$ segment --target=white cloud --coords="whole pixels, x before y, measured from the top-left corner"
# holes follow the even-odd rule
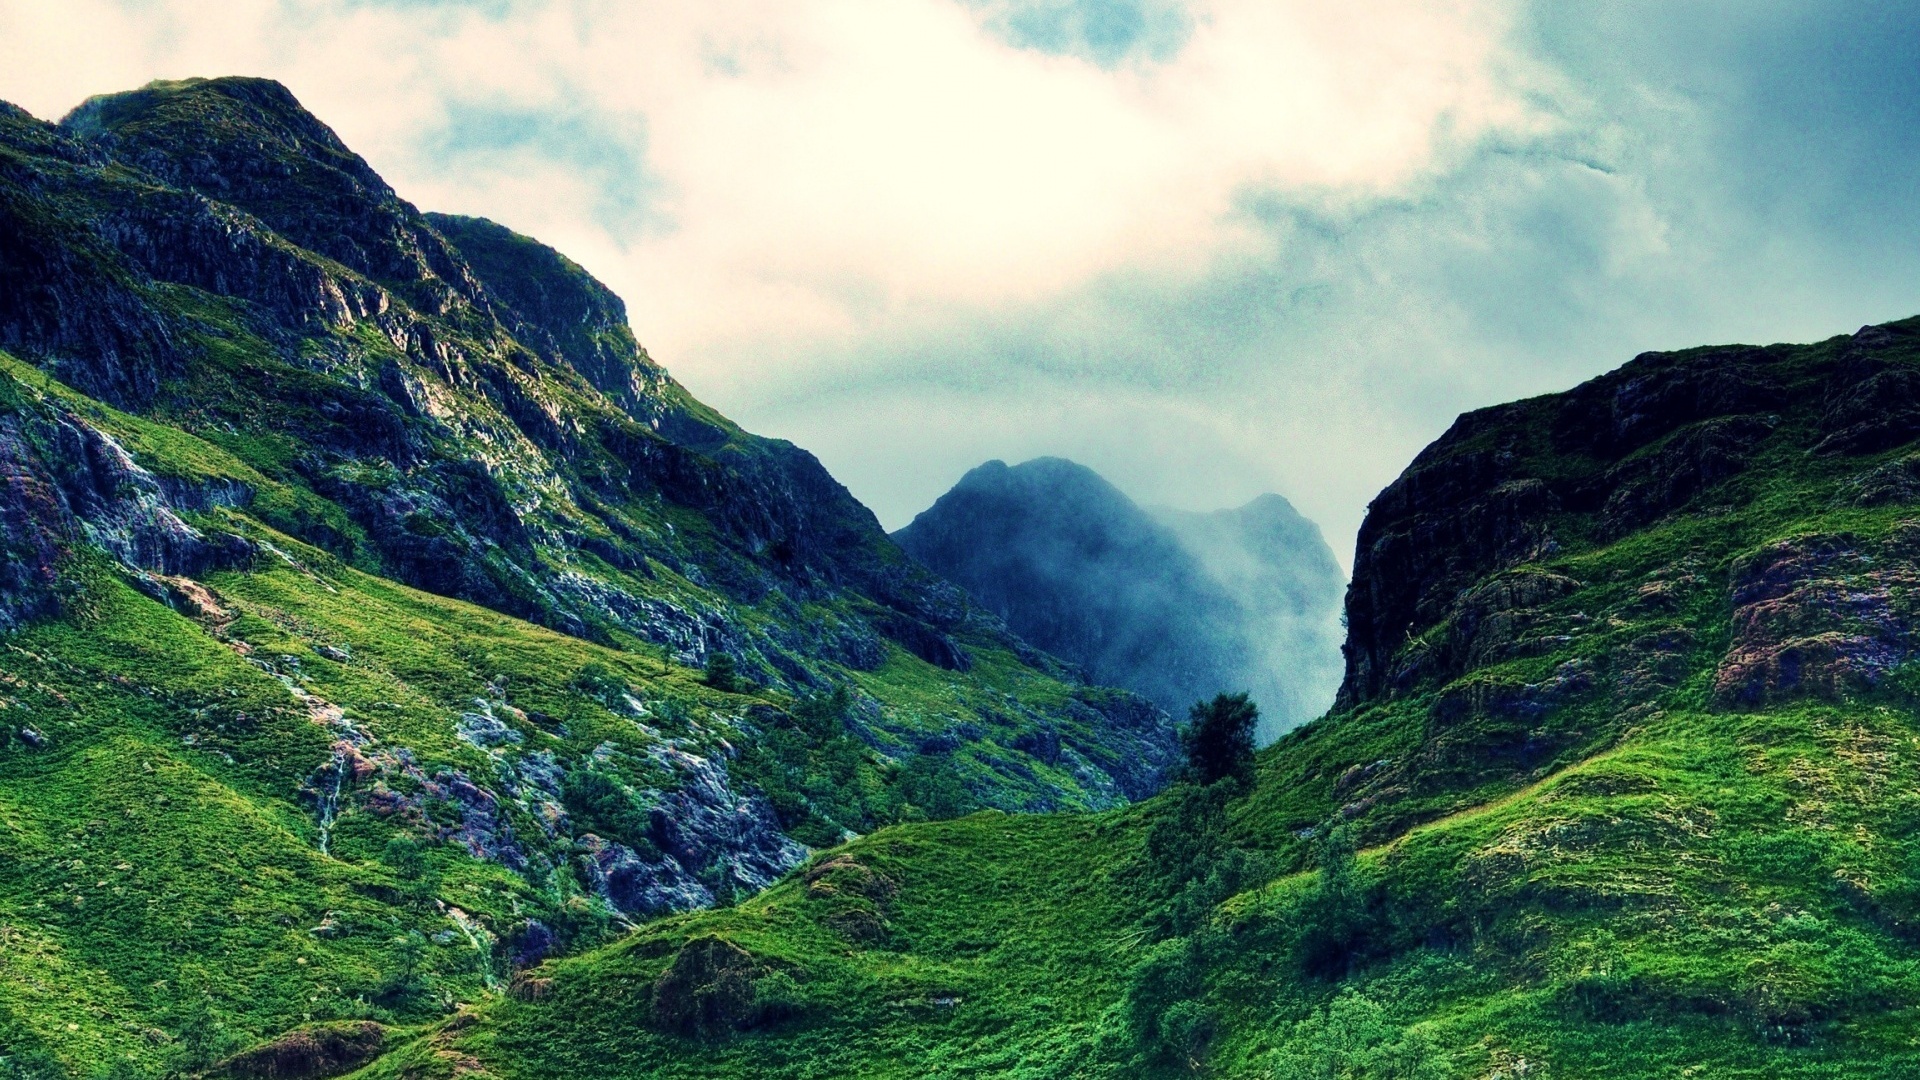
[[[878,476],[892,447],[925,463],[953,456],[936,425],[902,451],[900,424],[875,416],[863,443],[858,410],[831,403],[813,414],[783,413],[768,393],[805,396],[865,375],[885,382],[889,355],[925,354],[979,369],[985,381],[1018,380],[1018,360],[942,347],[971,325],[1024,314],[1123,278],[1177,291],[1273,242],[1238,200],[1257,189],[1337,210],[1396,195],[1451,167],[1465,149],[1489,137],[1530,138],[1550,126],[1526,94],[1540,76],[1506,48],[1512,9],[1501,0],[1216,0],[1191,6],[1191,33],[1174,55],[1101,64],[1008,45],[977,9],[949,0],[718,0],[676,3],[552,2],[479,9],[444,3],[257,2],[247,3],[0,0],[0,96],[52,118],[88,95],[191,74],[253,73],[281,79],[407,196],[427,208],[483,214],[556,244],[626,296],[637,330],[658,358],[717,405],[810,430],[835,417],[832,464]],[[1153,408],[1143,386],[1176,391],[1205,361],[1179,355],[1157,376],[1139,355],[1107,355],[1100,334],[1051,329],[1086,375],[1135,382],[1120,398],[1089,400],[1088,418]],[[1167,401],[1241,458],[1234,476],[1289,476],[1286,447],[1257,447],[1248,414]],[[462,150],[457,136],[485,130],[489,115],[566,125],[563,139],[504,139]],[[599,139],[641,164],[639,171],[606,166]],[[1045,449],[1045,429],[1008,433],[1004,443]],[[639,209],[609,217],[606,204],[625,198]],[[1281,428],[1311,432],[1314,425],[1291,415]],[[1250,399],[1272,399],[1280,389],[1255,385]],[[982,385],[971,416],[994,398]],[[1007,417],[1035,415],[1008,401]]]
[[[121,3],[0,4],[0,95],[52,116],[89,94],[190,73],[257,73],[280,78],[419,203],[482,212],[572,246],[630,294],[638,323],[663,354],[693,369],[717,339],[852,333],[926,306],[1031,301],[1125,266],[1199,268],[1243,240],[1231,210],[1236,193],[1253,184],[1347,195],[1384,193],[1431,168],[1450,143],[1531,121],[1503,81],[1501,5],[1368,0],[1339,4],[1224,1],[1197,10],[1192,38],[1171,62],[1100,66],[1003,44],[953,0],[749,0],[672,4],[556,3],[524,6],[499,17],[448,5]],[[657,182],[656,228],[608,236],[589,213],[596,196],[566,160],[508,151],[492,162],[463,157],[459,173],[419,152],[453,109],[472,106],[602,116],[615,140],[644,129],[646,166]]]

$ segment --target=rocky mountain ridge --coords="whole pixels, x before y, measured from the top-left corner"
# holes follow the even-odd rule
[[[0,294],[0,341],[96,399],[200,432],[236,452],[264,449],[276,478],[317,498],[271,523],[358,566],[597,641],[631,633],[694,665],[724,651],[757,682],[786,689],[822,688],[813,657],[873,671],[897,648],[947,669],[965,669],[970,655],[955,633],[1019,652],[1024,647],[951,588],[898,556],[868,513],[803,450],[747,435],[690,398],[635,343],[619,300],[558,253],[486,221],[419,214],[276,84],[251,80],[194,81],[90,100],[54,128],[11,112],[13,281]],[[801,607],[843,595],[859,599],[839,617],[795,617]],[[758,604],[780,608],[771,624],[735,613]],[[1137,795],[1153,786],[1145,774],[1120,783]]]

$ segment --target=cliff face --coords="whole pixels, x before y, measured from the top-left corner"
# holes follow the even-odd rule
[[[732,599],[754,602],[776,587],[854,584],[915,625],[958,620],[937,582],[888,555],[873,518],[801,450],[745,435],[686,396],[635,344],[618,300],[558,253],[485,222],[438,219],[478,253],[471,260],[274,83],[223,80],[166,85],[89,101],[54,129],[16,113],[8,115],[8,197],[20,276],[0,297],[0,342],[103,401],[198,428],[232,429],[291,441],[283,470],[348,511],[353,529],[310,537],[343,556],[418,585],[591,637],[620,629],[671,642],[694,662],[720,647],[765,666],[764,678],[791,681],[799,669],[773,642],[745,640],[717,617],[698,632],[636,617],[633,590],[607,582],[608,596],[569,586],[584,552],[647,580],[650,558],[673,568],[694,564]],[[711,543],[674,536],[648,507],[663,502],[690,508]]]
[[[1908,582],[1920,574],[1911,521],[1898,510],[1920,492],[1912,460],[1895,452],[1920,433],[1920,337],[1909,320],[1811,346],[1725,347],[1646,355],[1570,391],[1465,414],[1374,501],[1360,535],[1347,605],[1346,673],[1336,710],[1417,715],[1416,751],[1359,765],[1339,786],[1353,817],[1387,836],[1487,790],[1511,790],[1606,745],[1680,696],[1718,709],[1761,708],[1810,699],[1837,702],[1896,692],[1916,654]]]
[[[0,629],[10,633],[0,664],[0,801],[34,810],[9,821],[0,868],[0,909],[87,861],[53,860],[62,797],[115,826],[95,838],[117,864],[166,877],[180,923],[79,909],[59,932],[122,982],[165,986],[185,963],[264,974],[280,948],[243,913],[207,914],[231,896],[215,878],[273,865],[277,902],[337,948],[315,961],[342,987],[394,960],[375,924],[445,936],[471,955],[410,989],[355,990],[391,1017],[417,1015],[439,993],[470,996],[529,958],[598,938],[623,920],[724,902],[764,887],[819,847],[886,824],[973,811],[1110,807],[1157,791],[1177,755],[1170,719],[1140,697],[1083,683],[895,547],[868,512],[803,449],[746,433],[691,397],[640,349],[618,298],[561,254],[486,220],[420,214],[276,83],[225,78],[163,84],[89,101],[56,126],[0,105]],[[138,828],[140,798],[91,773],[191,779],[194,812],[170,847]],[[271,983],[237,978],[219,990],[254,1034],[306,1012]],[[190,944],[193,918],[252,927],[222,945]]]
[[[1263,710],[1263,734],[1268,738],[1320,714],[1333,693],[1340,572],[1318,531],[1278,496],[1267,496],[1239,509],[1209,514],[1147,513],[1089,469],[1061,459],[1041,458],[1012,467],[993,461],[973,470],[894,538],[920,562],[964,588],[1030,643],[1085,668],[1095,680],[1135,689],[1175,714],[1220,692],[1251,691]]]
[[[1469,589],[1501,571],[1550,559],[1570,548],[1617,540],[1693,506],[1703,493],[1748,471],[1760,447],[1785,442],[1817,458],[1831,459],[1896,445],[1918,430],[1913,417],[1913,375],[1904,358],[1908,328],[1900,324],[1865,329],[1827,356],[1792,347],[1707,349],[1645,356],[1567,393],[1466,413],[1371,504],[1357,544],[1354,580],[1346,605],[1350,635],[1341,703],[1350,707],[1460,674],[1471,665],[1468,642],[1409,646],[1443,623],[1480,622]],[[1516,585],[1512,601],[1525,611],[1557,597],[1555,584]]]

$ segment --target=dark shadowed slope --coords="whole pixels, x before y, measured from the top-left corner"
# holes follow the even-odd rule
[[[1267,739],[1324,711],[1338,683],[1337,613],[1342,584],[1340,571],[1318,530],[1278,496],[1266,496],[1242,508],[1213,514],[1147,513],[1091,470],[1060,458],[1042,458],[1011,467],[996,460],[974,470],[894,538],[916,559],[962,587],[1032,644],[1084,667],[1095,681],[1130,687],[1181,715],[1191,703],[1223,691],[1251,690],[1265,712],[1263,730]]]

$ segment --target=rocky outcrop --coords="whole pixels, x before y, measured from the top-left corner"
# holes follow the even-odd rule
[[[764,798],[737,794],[719,762],[668,748],[662,758],[678,772],[679,786],[663,795],[650,814],[655,851],[643,854],[621,844],[590,836],[585,844],[594,889],[618,911],[640,917],[711,906],[719,893],[745,895],[764,889],[807,858],[808,850],[779,831],[778,821]]]
[[[1467,657],[1455,654],[1437,666],[1397,663],[1401,650],[1446,620],[1460,594],[1493,574],[1553,555],[1567,541],[1618,538],[1696,503],[1706,493],[1745,470],[1759,446],[1774,432],[1789,396],[1776,366],[1791,350],[1735,347],[1643,356],[1570,392],[1466,413],[1371,504],[1358,538],[1353,582],[1347,598],[1347,670],[1339,700],[1343,707],[1410,689],[1418,678],[1458,676]]]
[[[448,244],[361,159],[278,83],[264,79],[230,78],[153,84],[141,90],[90,98],[61,121],[62,130],[90,143],[102,153],[171,185],[247,212],[284,238],[366,277],[401,289],[413,306],[438,315],[480,300],[481,288]]]
[[[1348,608],[1347,674],[1340,699],[1347,705],[1449,682],[1477,668],[1563,645],[1586,631],[1591,613],[1553,609],[1555,597],[1572,594],[1578,584],[1534,565],[1576,545],[1607,544],[1680,516],[1731,514],[1762,490],[1742,480],[1764,466],[1785,475],[1824,466],[1797,464],[1892,452],[1920,437],[1920,336],[1911,322],[1877,326],[1821,346],[1711,349],[1645,356],[1569,392],[1466,414],[1375,501],[1361,532]],[[1907,595],[1915,573],[1906,526],[1882,540],[1818,534],[1780,541],[1738,561],[1730,573],[1731,643],[1713,678],[1714,699],[1727,706],[1751,706],[1796,695],[1839,696],[1880,686],[1912,653]],[[1675,681],[1698,637],[1678,619],[1670,628],[1644,634],[1612,658],[1620,672],[1617,690],[1635,701]],[[1828,505],[1875,508],[1920,500],[1920,460],[1907,453],[1841,474]],[[1679,614],[1703,586],[1700,567],[1675,566],[1649,577],[1619,609],[1621,618]]]
[[[246,565],[253,557],[253,546],[235,535],[206,533],[181,519],[166,485],[142,467],[111,437],[64,410],[27,400],[29,390],[0,375],[18,405],[0,418],[0,579],[0,629],[60,611],[64,572],[83,546],[101,550],[132,572],[200,576],[211,570]],[[199,510],[214,502],[244,503],[252,494],[243,487],[220,485],[213,491],[195,491],[196,485],[173,484],[175,495],[201,503]]]
[[[1868,544],[1849,536],[1809,536],[1774,544],[1736,566],[1731,586],[1733,640],[1714,677],[1714,697],[1724,705],[1749,707],[1798,696],[1837,698],[1878,687],[1897,669],[1920,653],[1920,524],[1909,523],[1884,541]]]
[[[1780,419],[1771,415],[1743,415],[1717,418],[1693,424],[1613,467],[1599,481],[1608,493],[1599,515],[1602,533],[1609,538],[1622,537],[1681,508],[1699,494],[1746,469],[1752,450],[1774,430]]]
[[[235,1080],[319,1080],[348,1073],[377,1058],[387,1046],[386,1029],[375,1021],[349,1021],[308,1025],[286,1033],[262,1045],[237,1054],[217,1064],[208,1075]]]
[[[696,938],[683,945],[666,971],[654,982],[648,1019],[658,1028],[679,1035],[717,1037],[749,1029],[778,1017],[780,1003],[761,993],[760,980],[773,971],[772,965],[730,942],[712,936]]]
[[[497,309],[504,308],[508,327],[519,341],[554,360],[572,366],[591,386],[650,422],[664,416],[665,373],[651,363],[629,329],[624,302],[561,253],[486,219],[427,213],[426,221],[453,244],[485,284]]]
[[[1394,756],[1344,764],[1332,781],[1345,816],[1371,839],[1387,838],[1437,814],[1536,781],[1678,708],[1759,709],[1804,698],[1843,702],[1863,694],[1911,695],[1913,662],[1920,653],[1920,526],[1902,516],[1905,504],[1920,503],[1920,335],[1916,319],[1809,346],[1733,347],[1647,355],[1570,391],[1465,414],[1376,499],[1361,530],[1347,606],[1349,635],[1340,704],[1364,717],[1375,704],[1420,720]]]

